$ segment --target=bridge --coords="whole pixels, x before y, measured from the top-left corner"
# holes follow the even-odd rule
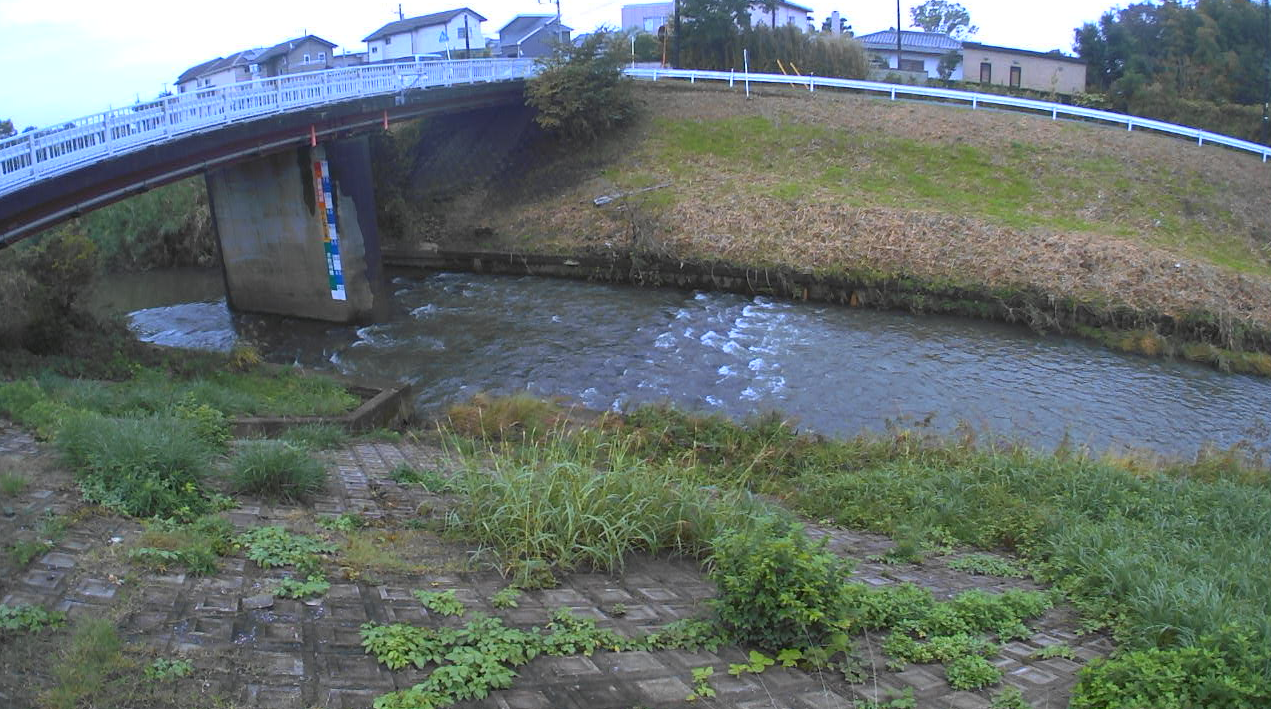
[[[385,305],[366,132],[385,129],[395,121],[523,102],[523,82],[536,71],[531,59],[482,59],[476,60],[382,63],[269,78],[165,97],[0,140],[0,249],[67,219],[146,190],[198,173],[205,173],[231,304],[236,309],[346,322],[373,320]],[[726,84],[749,93],[751,83],[854,91],[866,94],[1026,112],[1056,120],[1061,117],[1156,131],[1271,159],[1271,147],[1195,128],[1088,108],[993,94],[820,77],[692,70],[632,69],[625,73],[634,79]]]
[[[0,248],[83,213],[164,184],[204,172],[232,307],[346,323],[374,320],[388,304],[383,292],[367,132],[382,130],[395,121],[524,102],[524,79],[535,72],[532,59],[484,59],[406,63],[385,63],[283,76],[180,94],[88,116],[64,124],[0,140]]]

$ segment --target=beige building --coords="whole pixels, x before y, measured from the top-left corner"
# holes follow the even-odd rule
[[[1084,61],[1057,53],[1046,53],[988,45],[965,41],[962,45],[963,63],[962,68],[963,81],[992,84],[1064,94],[1083,93],[1086,86],[1086,65]]]

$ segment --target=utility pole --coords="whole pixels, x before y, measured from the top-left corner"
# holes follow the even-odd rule
[[[680,8],[680,0],[674,0],[673,42],[672,66],[677,69],[681,67],[680,58],[681,15]]]
[[[402,6],[399,2],[398,9],[399,21],[404,20],[404,15],[402,10]]]
[[[471,59],[470,34],[468,16],[465,11],[464,18],[464,27],[465,49],[465,58]]]
[[[900,0],[897,0],[896,6],[897,10],[896,36],[897,58],[897,68],[898,73],[901,69],[901,13]]]

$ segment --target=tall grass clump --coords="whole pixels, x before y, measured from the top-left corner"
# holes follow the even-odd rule
[[[537,570],[592,568],[613,571],[621,568],[628,552],[673,550],[694,555],[708,550],[710,541],[726,530],[747,528],[757,520],[775,513],[772,507],[739,490],[722,491],[677,466],[653,466],[631,455],[621,440],[599,448],[558,438],[543,444],[498,452],[480,467],[473,461],[456,482],[462,499],[453,522],[458,531],[496,553],[504,570],[523,577]]]
[[[172,416],[156,415],[132,418],[116,418],[78,411],[62,423],[56,443],[73,469],[85,498],[123,514],[139,517],[169,517],[192,518],[208,510],[209,503],[200,486],[216,453],[212,445],[200,437],[194,424],[188,420]]]
[[[350,439],[348,432],[341,425],[329,423],[319,423],[292,427],[284,432],[281,439],[295,446],[319,451],[340,448],[346,445]]]
[[[544,399],[523,392],[505,396],[497,396],[479,392],[466,402],[454,404],[447,411],[447,427],[455,433],[485,440],[540,441],[559,428],[568,415],[570,410],[560,401]]]
[[[230,481],[235,492],[255,494],[287,502],[304,501],[325,490],[327,474],[324,464],[310,456],[305,449],[297,447],[283,441],[263,440],[245,442],[237,449],[230,462]]]

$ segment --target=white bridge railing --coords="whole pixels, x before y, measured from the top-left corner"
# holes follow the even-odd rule
[[[1057,119],[1061,117],[1101,121],[1126,126],[1127,130],[1143,128],[1192,139],[1201,145],[1211,143],[1260,155],[1265,163],[1271,156],[1271,147],[1233,137],[1160,121],[1100,110],[1015,97],[921,86],[899,85],[867,81],[817,77],[715,71],[635,68],[624,70],[627,76],[655,81],[662,79],[726,82],[731,86],[753,83],[792,85],[814,91],[818,88],[835,88],[889,95],[894,101],[898,96],[953,101],[973,107],[988,106],[1027,111]]]
[[[215,130],[226,124],[354,98],[395,93],[411,89],[521,79],[534,75],[535,68],[532,59],[476,59],[409,63],[388,62],[282,76],[193,91],[93,114],[63,124],[0,139],[0,197],[23,186],[70,172],[86,164],[193,133]]]

